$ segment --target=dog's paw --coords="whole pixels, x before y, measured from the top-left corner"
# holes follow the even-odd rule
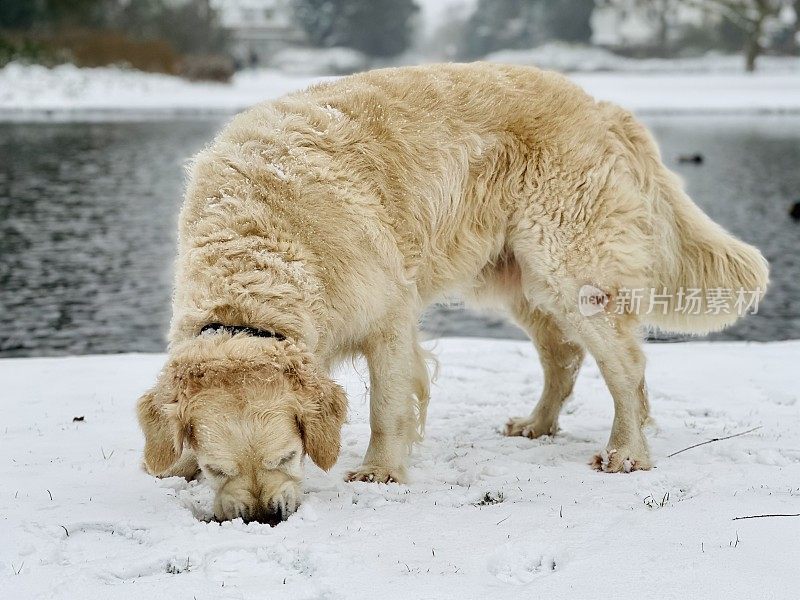
[[[554,435],[558,429],[557,423],[551,422],[545,422],[530,416],[528,417],[521,417],[511,418],[507,423],[504,430],[505,436],[520,436],[527,437],[532,439],[547,435]]]
[[[589,464],[596,470],[609,473],[616,473],[623,472],[627,473],[638,470],[648,470],[652,468],[652,464],[646,451],[635,453],[628,448],[622,447],[620,448],[607,448],[594,455]]]
[[[351,482],[357,481],[381,483],[406,483],[407,480],[405,470],[401,468],[389,468],[377,466],[363,465],[356,470],[347,473],[345,480]]]

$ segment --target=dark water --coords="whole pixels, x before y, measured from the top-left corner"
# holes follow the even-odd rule
[[[203,146],[224,123],[219,119],[142,122],[74,123],[0,123],[0,356],[19,356],[163,350],[169,316],[170,270],[174,254],[174,233],[184,176],[184,160]],[[685,178],[693,198],[716,220],[763,251],[772,264],[772,287],[758,313],[714,338],[765,340],[800,338],[800,223],[792,222],[787,215],[790,202],[800,199],[800,117],[783,116],[751,118],[668,117],[647,120],[662,145],[665,160]],[[422,324],[431,335],[466,335],[523,338],[521,332],[498,317],[487,317],[459,309],[435,308]],[[676,155],[699,152],[706,157],[702,166],[676,164]]]

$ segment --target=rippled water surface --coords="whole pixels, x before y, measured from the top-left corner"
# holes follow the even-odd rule
[[[0,355],[9,356],[163,350],[169,315],[170,271],[175,249],[174,233],[183,182],[185,160],[211,138],[224,122],[218,119],[141,122],[0,124]],[[765,340],[800,338],[800,224],[788,219],[788,206],[800,197],[800,118],[784,116],[753,118],[668,117],[647,120],[662,145],[665,161],[685,178],[692,197],[716,220],[763,251],[772,264],[772,287],[759,312],[714,338]],[[522,337],[521,332],[498,317],[487,317],[459,309],[434,308],[422,324],[431,335]],[[706,158],[701,166],[676,164],[677,155],[700,152]]]

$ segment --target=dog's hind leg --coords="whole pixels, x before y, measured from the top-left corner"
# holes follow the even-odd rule
[[[613,399],[615,412],[610,438],[605,449],[594,457],[591,464],[598,470],[613,472],[650,469],[652,465],[643,428],[649,419],[649,406],[645,381],[645,358],[641,347],[638,321],[630,315],[617,315],[606,313],[588,317],[582,316],[575,309],[558,316],[558,322],[571,340],[577,340],[592,354],[596,361]],[[547,424],[546,418],[556,410],[547,411],[547,407],[554,404],[564,392],[548,397],[550,405],[540,402],[543,418],[541,427]],[[545,367],[545,393],[547,393],[547,367]],[[534,433],[539,435],[534,421]],[[567,361],[562,368],[567,369]],[[564,344],[571,343],[562,339]],[[573,356],[582,356],[576,352]]]
[[[624,312],[619,314],[609,308],[590,316],[584,316],[580,311],[579,294],[584,282],[580,277],[571,274],[567,265],[556,263],[549,272],[537,267],[544,259],[535,255],[535,246],[531,244],[515,253],[525,258],[520,261],[521,273],[521,288],[532,304],[551,314],[569,340],[578,343],[594,356],[614,402],[615,414],[609,441],[605,449],[593,458],[594,468],[609,472],[615,472],[650,469],[652,465],[643,429],[649,418],[649,408],[645,383],[645,359],[640,340],[640,327],[637,315]],[[618,286],[610,285],[606,291],[609,297],[617,297]]]
[[[504,429],[507,436],[524,436],[532,438],[555,434],[558,429],[558,417],[564,403],[571,393],[584,357],[584,352],[582,348],[568,339],[553,317],[539,310],[532,308],[527,300],[521,295],[512,302],[511,311],[517,322],[530,336],[537,350],[544,374],[544,387],[539,401],[531,414],[526,417],[511,418]]]
[[[645,381],[645,358],[641,347],[638,323],[628,316],[616,317],[605,316],[586,317],[581,330],[583,341],[595,359],[613,398],[615,411],[610,438],[606,448],[594,457],[591,464],[598,470],[613,472],[650,469],[652,465],[650,460],[648,447],[643,428],[649,420],[649,406]]]
[[[371,435],[369,445],[361,467],[347,475],[349,481],[406,482],[406,462],[412,443],[419,439],[424,420],[429,390],[428,377],[424,359],[425,355],[416,338],[415,319],[394,319],[382,330],[373,334],[363,347],[370,373],[370,417]]]

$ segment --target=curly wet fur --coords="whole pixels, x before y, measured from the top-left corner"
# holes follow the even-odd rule
[[[406,448],[422,431],[429,394],[427,355],[418,342],[416,323],[423,308],[447,293],[460,292],[472,300],[503,305],[536,342],[546,379],[541,401],[530,417],[511,420],[507,434],[535,436],[556,432],[559,408],[570,392],[586,349],[596,358],[614,399],[616,414],[607,451],[595,464],[612,472],[651,466],[642,429],[648,410],[639,330],[643,322],[678,331],[704,332],[730,324],[733,316],[708,314],[693,317],[607,313],[590,319],[579,315],[577,300],[579,287],[591,282],[613,299],[623,288],[737,287],[765,290],[768,267],[757,250],[735,239],[707,218],[685,195],[677,178],[664,167],[651,136],[626,110],[593,99],[561,75],[536,69],[475,63],[378,70],[319,85],[243,112],[193,162],[181,217],[169,360],[178,373],[219,379],[219,386],[271,386],[270,373],[287,378],[285,365],[300,361],[323,391],[300,400],[300,388],[287,388],[269,397],[277,404],[319,406],[335,391],[326,374],[339,359],[357,353],[365,355],[371,372],[371,439],[364,465],[350,476],[363,479],[404,480]],[[211,321],[281,331],[290,341],[196,338],[200,328]],[[152,393],[143,400],[140,416],[149,441],[165,431]],[[338,432],[343,415],[336,409],[317,411]],[[197,357],[216,345],[222,358],[212,364]],[[149,469],[157,473],[167,461],[146,461]]]

